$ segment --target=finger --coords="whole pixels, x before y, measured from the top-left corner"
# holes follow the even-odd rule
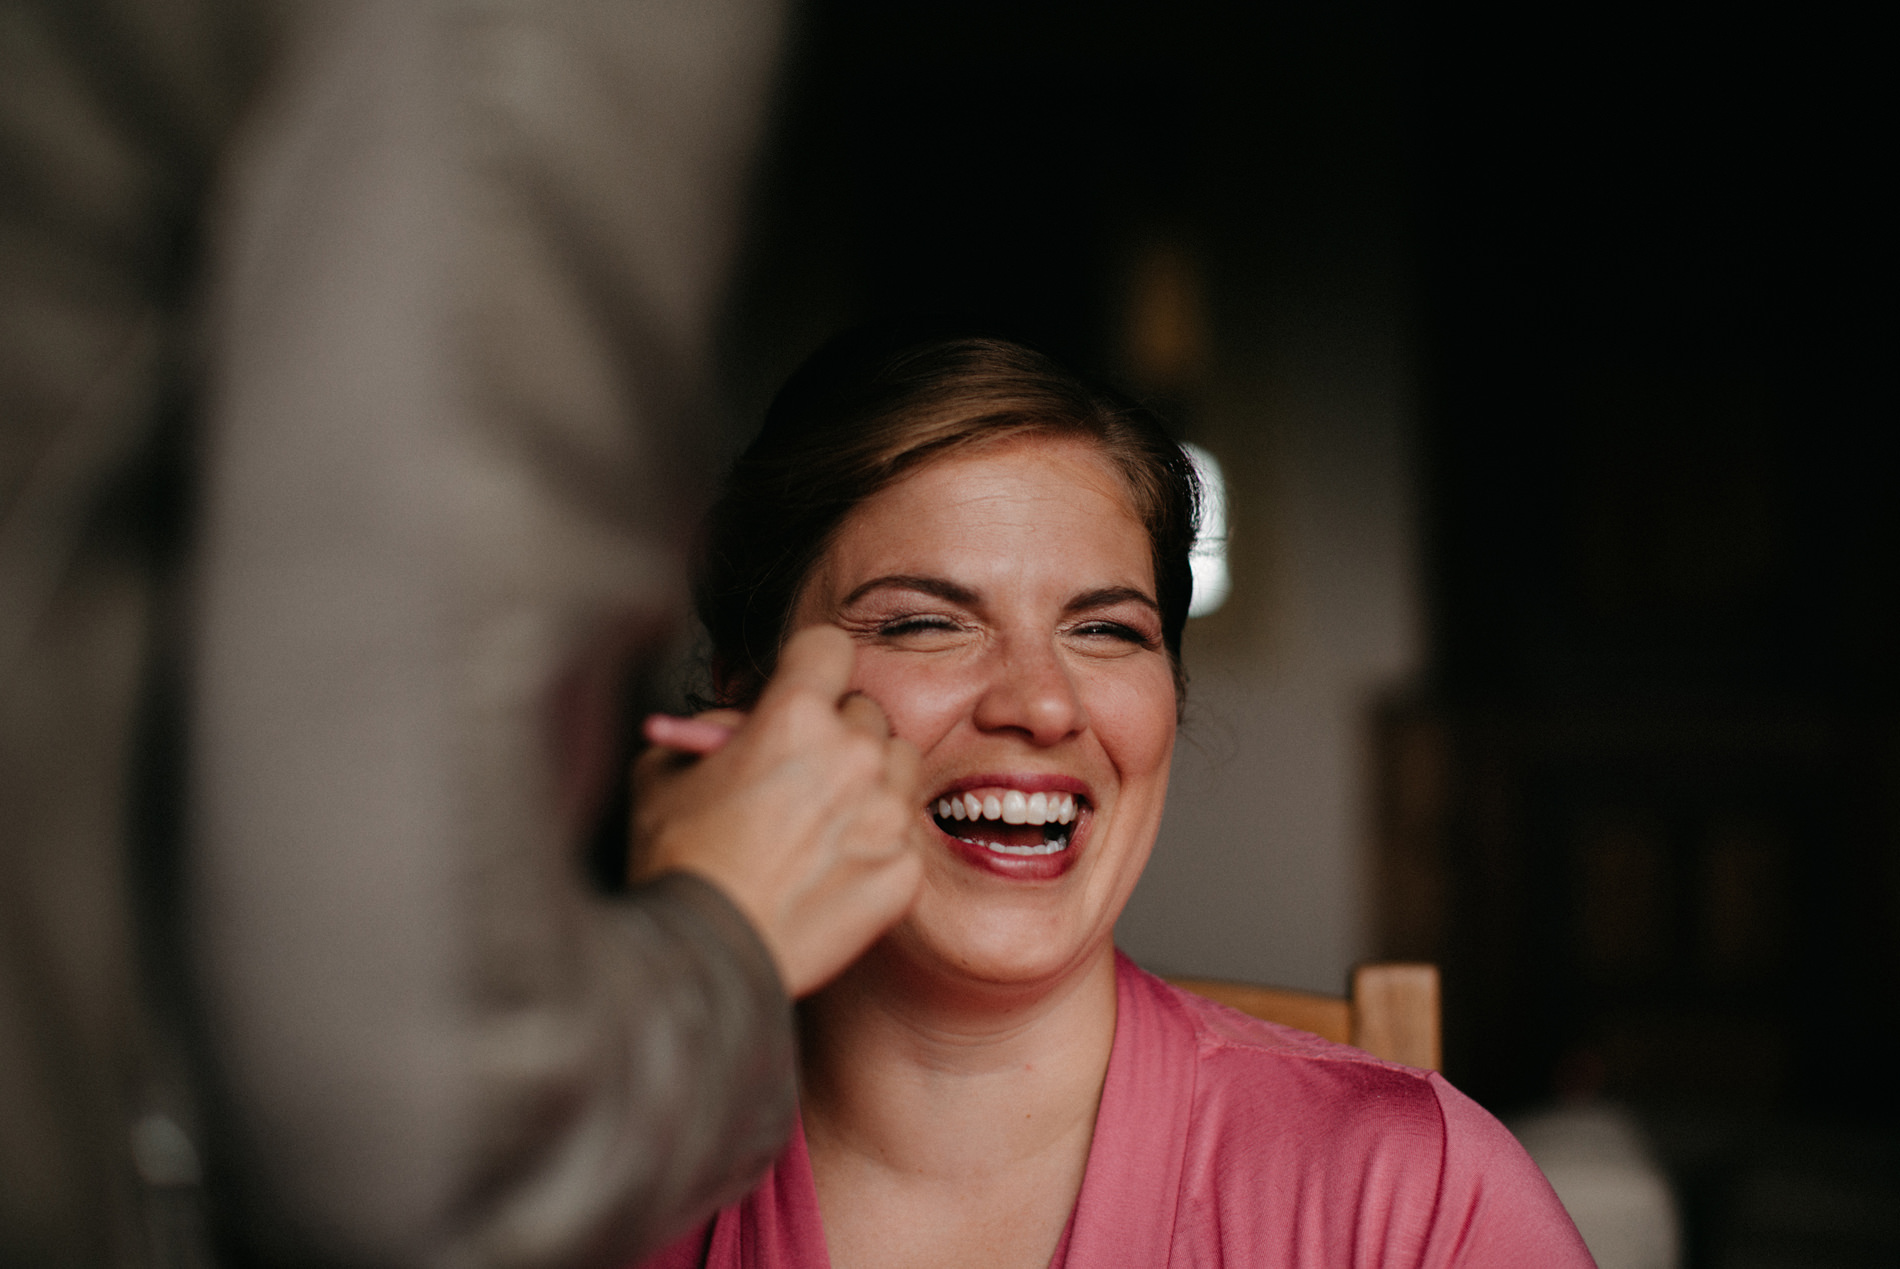
[[[828,702],[838,700],[847,690],[855,656],[855,647],[849,635],[834,626],[817,625],[802,629],[789,638],[780,654],[777,670],[761,695],[759,705],[761,711],[769,709],[779,698],[802,691],[812,692]]]
[[[682,751],[663,744],[648,745],[631,763],[631,777],[635,791],[635,805],[637,811],[645,805],[649,791],[660,781],[683,770],[699,760],[699,756],[688,751]]]
[[[884,780],[886,786],[907,802],[915,800],[921,767],[921,755],[916,746],[906,741],[899,739],[891,742],[886,749]]]
[[[887,860],[894,856],[913,852],[918,847],[922,817],[919,809],[907,798],[900,798],[887,793],[879,796],[859,814],[841,842],[841,854],[860,863],[875,863]]]
[[[885,930],[901,920],[915,902],[922,886],[923,868],[921,855],[914,851],[903,851],[875,866],[871,875],[865,879],[867,905],[879,911]]]
[[[718,752],[732,737],[736,728],[706,717],[688,718],[656,713],[647,716],[642,725],[643,737],[652,744],[683,752],[702,755]]]
[[[840,706],[840,713],[848,725],[884,740],[891,735],[887,715],[873,699],[859,692],[853,692],[846,695]]]
[[[880,835],[842,843],[838,850],[838,858],[858,867],[881,867],[899,856],[915,853],[915,845],[911,831],[907,828],[895,828]]]

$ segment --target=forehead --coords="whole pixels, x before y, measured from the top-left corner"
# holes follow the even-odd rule
[[[1138,515],[1125,478],[1092,441],[1073,437],[1025,436],[945,455],[910,473],[862,503],[841,524],[821,568],[855,573],[911,570],[936,562],[970,569],[985,564],[989,571],[1018,571],[1058,561],[1118,573],[1113,582],[1152,590],[1152,561],[1147,532]],[[897,569],[900,558],[915,563]],[[1111,580],[1092,576],[1091,584]]]

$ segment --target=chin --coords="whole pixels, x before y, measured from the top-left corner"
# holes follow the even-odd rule
[[[917,915],[895,936],[896,950],[919,972],[942,983],[979,990],[993,987],[1016,988],[1047,984],[1081,969],[1112,946],[1112,926],[1098,935],[1085,934],[1060,921],[1050,921],[1048,913],[998,912],[992,904],[980,913],[952,910]]]

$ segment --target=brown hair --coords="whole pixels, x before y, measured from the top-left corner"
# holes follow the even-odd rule
[[[1189,558],[1198,522],[1199,491],[1190,462],[1151,412],[1111,390],[1085,381],[1029,347],[990,337],[910,339],[879,332],[856,332],[830,342],[795,372],[770,405],[761,432],[735,463],[710,517],[695,599],[711,641],[715,683],[722,704],[748,705],[769,678],[804,581],[851,510],[914,469],[958,451],[1026,435],[1078,437],[1092,442],[1123,476],[1136,513],[1150,537],[1164,643],[1174,667],[1178,699],[1185,693],[1179,648],[1192,588]]]

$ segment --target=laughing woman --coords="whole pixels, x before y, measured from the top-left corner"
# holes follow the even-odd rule
[[[857,646],[852,683],[921,754],[926,881],[909,916],[847,972],[802,1003],[801,1130],[756,1190],[650,1262],[662,1266],[1100,1266],[1497,1267],[1590,1265],[1585,1249],[1542,1177],[1500,1125],[1438,1077],[1242,1016],[1161,983],[1116,953],[1111,933],[1158,835],[1184,682],[1178,655],[1189,597],[1196,497],[1189,464],[1148,415],[1014,344],[977,338],[905,345],[859,339],[822,351],[782,391],[715,513],[699,598],[725,703],[748,708],[790,633],[823,624],[843,630]]]

